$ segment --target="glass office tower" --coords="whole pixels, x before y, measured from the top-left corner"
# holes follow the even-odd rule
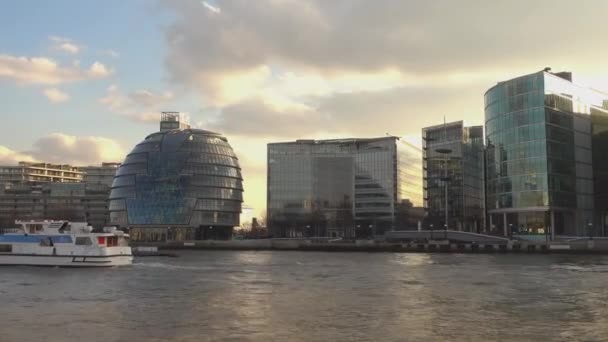
[[[272,234],[276,237],[305,237],[318,236],[356,238],[370,237],[394,229],[413,229],[417,223],[416,208],[421,206],[421,150],[394,137],[369,139],[299,140],[293,142],[268,144],[267,221]]]
[[[110,217],[113,224],[128,228],[132,239],[142,241],[224,239],[231,239],[233,227],[239,225],[243,189],[241,172],[237,158],[226,138],[217,133],[196,129],[168,129],[151,134],[134,147],[118,170],[114,179],[110,196]]]
[[[447,229],[473,232],[482,232],[484,225],[484,179],[483,130],[482,126],[465,127],[461,121],[422,128],[424,171],[424,205],[426,212],[425,229],[445,229],[447,221]]]
[[[487,205],[490,230],[508,235],[514,234],[546,235],[546,239],[556,235],[577,236],[602,233],[606,224],[608,173],[606,146],[608,146],[608,111],[606,105],[607,94],[573,84],[570,73],[552,73],[548,69],[499,83],[485,93],[485,109],[487,156]]]

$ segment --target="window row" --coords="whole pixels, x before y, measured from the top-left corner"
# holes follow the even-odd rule
[[[548,186],[547,175],[534,174],[532,175],[527,175],[507,177],[496,179],[497,180],[488,181],[487,186],[488,192],[489,194],[500,193],[524,191],[528,191],[547,190]]]
[[[489,172],[488,177],[489,179],[499,177],[503,177],[526,174],[545,173],[547,172],[547,162],[546,158],[540,157],[542,158],[519,159],[503,162],[499,164],[493,165],[492,172]]]
[[[503,193],[496,195],[492,195],[488,196],[488,201],[489,209],[513,208],[532,207],[540,207],[549,205],[549,195],[547,191],[524,191],[520,192],[515,192]]]
[[[238,160],[235,158],[230,156],[206,153],[197,154],[199,153],[194,153],[188,158],[188,162],[194,163],[213,164],[223,165],[235,167],[239,168]]]
[[[242,190],[238,189],[229,189],[209,187],[200,187],[191,187],[182,191],[183,197],[194,198],[218,199],[222,199],[242,201]]]
[[[194,226],[198,226],[202,225],[207,226],[218,225],[231,226],[235,226],[239,224],[239,220],[240,214],[238,213],[225,212],[211,211],[194,211],[190,221],[190,225]]]
[[[489,136],[503,130],[510,129],[517,127],[546,122],[545,121],[545,109],[542,107],[536,107],[515,112],[507,113],[494,117],[486,122],[486,130]]]
[[[535,74],[529,75],[510,80],[503,83],[487,92],[485,96],[485,102],[486,104],[494,102],[504,97],[511,97],[517,95],[535,91],[539,91],[543,89],[543,81],[544,77],[540,72]]]
[[[135,185],[136,179],[135,175],[127,175],[125,176],[115,177],[112,185],[114,187],[128,186]]]
[[[242,179],[241,173],[239,169],[233,167],[213,165],[197,164],[186,164],[184,168],[180,171],[183,173],[197,174],[201,174],[230,177]]]
[[[116,176],[128,175],[136,174],[145,175],[149,172],[148,171],[147,163],[143,162],[145,163],[138,163],[122,165],[119,168],[116,174]]]
[[[228,188],[239,189],[243,190],[242,180],[235,178],[220,177],[214,176],[199,175],[195,175],[190,178],[189,183],[190,185],[203,186],[210,186]]]
[[[536,91],[514,96],[500,98],[499,100],[490,104],[486,108],[486,117],[490,119],[501,115],[507,113],[519,111],[525,109],[537,107],[542,107],[544,104],[544,93],[540,91]]]
[[[498,144],[503,143],[501,144],[507,145],[519,143],[528,141],[541,140],[545,139],[546,133],[544,124],[534,124],[536,125],[531,125],[513,128],[505,130],[499,132],[494,134],[488,135],[488,139],[491,139],[492,143]]]
[[[126,158],[122,165],[136,163],[143,163],[147,162],[148,158],[148,153],[130,153]]]
[[[241,212],[241,201],[223,200],[205,199],[201,199],[197,201],[195,209],[197,210],[218,211]]]
[[[489,163],[500,161],[500,162],[510,160],[526,158],[543,157],[547,155],[546,148],[546,141],[542,140],[532,141],[508,145],[503,143],[495,144],[493,140],[488,139],[488,161]]]
[[[185,151],[200,152],[217,154],[228,155],[226,156],[236,157],[232,149],[226,144],[225,146],[205,143],[201,142],[187,141],[178,149],[181,151]]]

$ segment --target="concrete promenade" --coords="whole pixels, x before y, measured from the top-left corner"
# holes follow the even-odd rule
[[[205,250],[282,250],[344,252],[396,252],[427,253],[431,252],[444,253],[551,253],[574,254],[608,254],[608,239],[599,239],[579,239],[568,241],[536,242],[506,240],[497,242],[457,242],[445,240],[432,240],[421,242],[391,242],[367,240],[348,241],[340,240],[298,239],[268,239],[217,241],[213,240],[199,241],[179,241],[154,243],[132,242],[132,247],[156,247],[160,250],[177,250],[182,249]]]

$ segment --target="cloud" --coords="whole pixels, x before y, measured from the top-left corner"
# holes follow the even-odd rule
[[[43,92],[50,102],[55,103],[60,103],[69,100],[70,96],[66,93],[63,92],[56,88],[48,88],[43,91]]]
[[[221,10],[220,16],[199,0],[185,1],[163,1],[164,6],[174,11],[176,20],[165,31],[168,48],[165,64],[171,81],[197,89],[204,102],[221,110],[216,125],[227,128],[238,109],[260,109],[259,113],[251,111],[245,116],[252,121],[271,118],[268,108],[252,107],[256,101],[277,108],[281,102],[292,108],[301,107],[293,113],[297,121],[304,107],[322,112],[308,114],[314,118],[354,118],[344,123],[356,132],[365,132],[369,123],[364,120],[363,111],[380,118],[376,123],[380,132],[397,128],[408,129],[414,124],[441,120],[444,114],[455,117],[467,109],[465,117],[480,121],[483,114],[482,97],[485,90],[501,80],[540,70],[546,66],[576,71],[580,68],[582,74],[608,74],[605,62],[608,46],[604,43],[604,14],[608,9],[608,1],[593,0],[574,17],[562,9],[569,4],[564,0],[493,2],[474,0],[456,3],[451,1],[409,2],[353,0],[348,2],[316,0],[214,1],[212,6]],[[368,100],[385,100],[385,103],[372,104],[356,99],[355,95]],[[427,107],[420,105],[415,94],[430,101]],[[412,105],[396,97],[401,95],[416,103]],[[289,115],[289,110],[284,108],[278,111]],[[563,44],[547,42],[568,42],[566,49]],[[359,103],[357,108],[346,103]],[[247,124],[256,133],[259,129]],[[565,21],[569,25],[554,25]]]
[[[319,112],[307,109],[283,111],[267,103],[260,99],[254,99],[225,107],[217,119],[208,121],[205,125],[206,128],[227,134],[259,136],[275,136],[279,137],[292,136],[300,136],[313,133],[321,127],[329,128],[326,124],[330,123]]]
[[[170,92],[165,92],[161,94],[155,94],[151,91],[144,89],[140,89],[142,90],[137,90],[129,94],[129,98],[136,104],[143,106],[150,107],[162,105],[174,99],[174,95]]]
[[[19,152],[12,150],[7,147],[0,145],[0,165],[16,165],[20,161],[34,161],[34,158],[32,156]]]
[[[126,152],[118,142],[108,138],[92,136],[75,136],[58,133],[54,133],[47,136],[37,139],[29,150],[20,152],[15,151],[5,146],[0,146],[0,164],[5,165],[13,165],[20,161],[35,161],[55,163],[65,163],[79,166],[92,165],[96,165],[102,162],[121,162],[126,154]]]
[[[55,36],[50,36],[49,39],[51,41],[53,49],[62,51],[71,54],[78,54],[82,48],[71,39],[63,37]]]
[[[58,163],[67,163],[75,165],[91,165],[98,164],[104,161],[113,162],[121,162],[126,154],[125,151],[118,142],[108,138],[92,136],[75,136],[58,133],[55,133],[39,139],[33,144],[33,148],[26,152],[37,160]]]
[[[108,77],[113,72],[100,62],[95,62],[87,69],[82,69],[78,64],[69,66],[61,66],[54,60],[44,57],[18,57],[4,54],[0,54],[0,78],[5,78],[10,79],[20,84],[31,84],[54,85],[85,80],[100,79]]]
[[[264,207],[265,177],[257,160],[265,161],[266,142],[307,138],[334,138],[356,136],[408,135],[419,141],[421,127],[442,122],[444,114],[449,122],[464,119],[468,124],[482,124],[484,114],[483,93],[497,82],[550,67],[556,70],[572,70],[574,77],[601,89],[608,78],[605,14],[608,10],[608,1],[590,0],[577,8],[576,17],[563,8],[571,8],[571,2],[564,0],[513,1],[503,2],[475,0],[451,1],[447,0],[429,1],[358,0],[340,1],[312,0],[268,0],[248,1],[214,0],[211,4],[198,0],[160,1],[175,14],[173,22],[165,28],[167,51],[165,66],[171,83],[197,90],[204,105],[214,108],[201,127],[227,134],[238,155],[247,156],[242,161],[243,172],[246,176],[245,192],[246,202],[257,207]]]
[[[98,100],[101,104],[105,105],[108,110],[115,114],[123,116],[137,122],[158,122],[159,118],[160,112],[164,110],[163,106],[165,106],[173,100],[174,96],[172,92],[156,93],[146,89],[142,89],[134,91],[126,95],[119,90],[118,86],[113,85],[108,88],[104,97]]]
[[[221,10],[219,7],[211,5],[211,4],[205,1],[202,1],[202,5],[207,9],[213,13],[219,14],[220,12],[221,14]]]
[[[575,18],[560,6],[568,4],[565,0],[542,0],[531,3],[521,0],[505,3],[490,3],[479,0],[470,0],[460,3],[445,1],[411,3],[380,0],[371,3],[367,0],[339,1],[314,0],[305,2],[296,0],[276,1],[215,1],[222,15],[208,16],[210,6],[197,0],[185,1],[165,1],[166,6],[174,10],[179,17],[166,33],[171,47],[167,62],[170,70],[182,78],[187,70],[211,72],[250,69],[266,64],[278,64],[318,69],[325,72],[358,71],[373,71],[391,67],[407,72],[444,72],[462,68],[475,68],[498,65],[504,61],[516,62],[535,57],[577,57],[590,46],[597,48],[597,41],[603,37],[604,27],[603,14],[608,8],[608,3],[600,0],[591,1]],[[537,44],[540,37],[553,37],[557,40],[570,42],[566,50],[559,44]],[[582,57],[597,62],[603,59],[593,52]],[[555,26],[554,22],[568,22],[568,25]]]

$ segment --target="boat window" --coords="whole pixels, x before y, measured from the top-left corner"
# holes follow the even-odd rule
[[[106,243],[106,238],[104,236],[100,236],[96,239],[98,239],[98,244],[101,245],[105,245]]]
[[[8,252],[8,253],[12,252],[12,245],[0,245],[0,252]]]
[[[107,237],[107,246],[109,247],[113,247],[118,245],[118,237],[114,236],[111,236]]]
[[[75,244],[78,245],[92,245],[92,241],[91,241],[90,237],[76,237]]]

